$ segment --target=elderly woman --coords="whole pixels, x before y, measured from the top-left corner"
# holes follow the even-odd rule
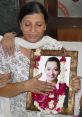
[[[14,55],[9,56],[4,53],[2,46],[1,45],[0,52],[0,79],[2,79],[2,84],[0,90],[0,96],[8,97],[12,97],[10,99],[10,105],[11,117],[23,117],[32,116],[32,114],[34,114],[33,116],[38,116],[39,113],[35,113],[29,112],[25,109],[26,105],[26,95],[28,91],[42,93],[50,91],[52,91],[54,84],[55,83],[47,83],[47,86],[45,90],[44,86],[45,88],[45,82],[37,80],[42,75],[37,76],[34,78],[29,80],[29,69],[30,59],[31,49],[41,48],[42,49],[47,49],[60,50],[62,49],[62,45],[56,40],[48,36],[44,36],[44,32],[46,31],[46,25],[48,20],[48,16],[46,11],[44,7],[40,3],[36,2],[30,2],[28,3],[22,7],[19,13],[19,17],[18,15],[20,27],[22,34],[21,38],[16,37],[15,40],[15,50]],[[75,92],[76,90],[77,92],[80,87],[80,82],[79,78],[74,79],[76,80],[71,81],[71,85],[75,88]],[[13,44],[14,40],[13,39],[9,39],[9,42],[10,40]],[[11,34],[10,37],[12,36]],[[5,37],[7,37],[6,35]],[[2,40],[4,40],[3,38]],[[11,45],[13,45],[12,43]],[[11,46],[10,47],[11,49]]]

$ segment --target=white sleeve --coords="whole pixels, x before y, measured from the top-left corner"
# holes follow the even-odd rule
[[[11,117],[10,107],[10,103],[9,98],[4,97],[0,97],[0,117]]]

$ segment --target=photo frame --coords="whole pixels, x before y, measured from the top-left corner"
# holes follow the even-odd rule
[[[67,17],[74,18],[82,18],[82,13],[81,15],[82,7],[82,1],[80,0],[70,0],[66,2],[66,0],[57,0],[58,4],[58,17],[63,17],[63,18]]]
[[[45,65],[46,61],[50,58],[54,58],[54,57],[58,59],[60,63],[60,73],[57,78],[57,83],[59,83],[59,88],[56,90],[63,93],[59,94],[61,93],[59,93],[54,96],[51,94],[48,95],[52,97],[49,97],[46,102],[46,98],[45,101],[44,99],[45,103],[44,102],[40,103],[39,100],[42,101],[44,97],[39,97],[40,95],[34,93],[28,92],[26,105],[26,109],[28,110],[37,111],[41,111],[45,113],[60,114],[67,114],[72,115],[74,111],[74,104],[75,92],[73,88],[71,88],[70,84],[70,80],[76,78],[77,74],[77,66],[78,56],[78,52],[76,51],[57,50],[43,50],[37,49],[32,51],[30,61],[31,61],[30,63],[29,78],[32,78],[42,72],[43,75],[44,73]],[[40,80],[45,81],[46,81],[45,76],[43,79],[41,76]],[[34,97],[36,94],[37,99]],[[62,88],[62,86],[64,86],[66,87],[63,87],[63,89]],[[55,98],[57,99],[55,102]],[[66,89],[67,90],[63,90],[64,89]],[[61,83],[61,87],[60,85]],[[44,104],[46,105],[43,105]]]
[[[60,18],[82,18],[82,12],[81,14],[82,8],[82,1],[80,0],[68,0],[70,1],[62,0],[51,0],[53,1],[48,0],[44,0],[44,4],[47,10],[50,15],[56,17],[56,16]]]

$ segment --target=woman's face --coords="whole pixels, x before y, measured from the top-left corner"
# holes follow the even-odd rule
[[[43,36],[46,29],[46,22],[45,24],[44,16],[40,13],[35,13],[33,14],[24,16],[24,17],[21,22],[20,25],[21,31],[22,29],[24,39],[32,43],[34,43],[40,40]]]
[[[57,64],[58,63],[54,61],[50,61],[48,62],[47,62],[45,70],[45,73],[47,77],[47,81],[49,82],[53,82],[56,81],[57,78],[59,74],[59,70]]]

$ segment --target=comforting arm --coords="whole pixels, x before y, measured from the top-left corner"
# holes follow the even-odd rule
[[[25,92],[24,86],[23,82],[21,83],[9,83],[4,86],[0,88],[0,96],[7,97],[12,97],[17,95],[23,92]]]
[[[51,91],[54,89],[52,88],[56,85],[53,83],[49,83],[42,81],[41,81],[37,79],[41,77],[41,73],[40,75],[35,76],[37,77],[32,78],[29,80],[24,81],[16,83],[7,82],[7,80],[4,86],[2,84],[2,87],[0,89],[0,96],[7,97],[12,97],[20,94],[21,93],[28,92],[28,91],[32,92],[45,94],[46,92]],[[5,75],[5,79],[8,79],[9,77],[9,75]],[[3,84],[3,81],[2,82]]]
[[[25,92],[24,85],[25,80],[24,82],[16,83],[11,83],[11,74],[0,74],[0,96],[7,97],[12,97],[17,95],[23,92]]]
[[[9,74],[0,74],[0,96],[7,97],[12,97],[24,92],[29,91],[27,90],[29,89],[24,86],[26,83],[24,83],[29,81],[24,81],[16,83],[11,83],[11,75]],[[28,84],[27,82],[27,86],[28,88]]]
[[[14,32],[10,33],[5,33],[0,43],[0,46],[1,44],[3,49],[5,53],[5,54],[9,54],[10,55],[14,54],[15,50],[15,39],[14,39],[16,35],[16,33],[12,33]]]

